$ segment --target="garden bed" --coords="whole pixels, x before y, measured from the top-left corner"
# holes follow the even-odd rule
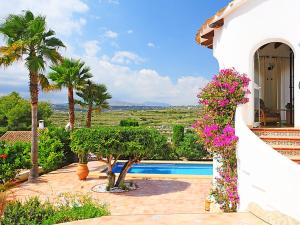
[[[99,193],[120,193],[132,191],[137,190],[139,187],[135,184],[131,182],[125,182],[123,186],[122,184],[122,187],[113,187],[109,189],[106,184],[101,184],[97,185],[92,188],[92,191]]]

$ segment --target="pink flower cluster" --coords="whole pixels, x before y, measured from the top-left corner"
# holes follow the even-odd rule
[[[212,125],[205,126],[203,130],[203,133],[206,138],[209,138],[213,136],[215,131],[218,131],[219,127],[220,126],[216,124],[212,124]]]
[[[226,99],[221,99],[223,100],[219,100],[218,103],[220,107],[224,107],[228,105],[230,102],[230,100]]]
[[[198,96],[200,104],[203,104],[203,115],[202,119],[195,123],[193,127],[203,141],[205,147],[217,157],[219,158],[220,166],[218,169],[220,176],[217,180],[216,186],[212,192],[217,202],[225,212],[232,212],[236,211],[239,203],[239,199],[237,187],[237,178],[236,143],[238,138],[235,134],[235,130],[233,126],[234,122],[234,115],[237,105],[247,103],[249,99],[246,94],[250,94],[248,87],[250,80],[245,74],[240,74],[233,68],[229,69],[223,69],[218,74],[213,77],[213,81],[208,84],[201,92]]]
[[[233,143],[239,139],[237,138],[239,137],[235,136],[235,129],[229,125],[227,125],[224,129],[222,133],[214,138],[213,143],[215,147],[224,147],[232,145],[232,143]]]

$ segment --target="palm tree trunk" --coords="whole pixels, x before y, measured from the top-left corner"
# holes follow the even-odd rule
[[[34,73],[30,72],[30,85],[31,105],[32,125],[32,133],[31,154],[31,158],[32,168],[30,172],[29,179],[29,181],[33,181],[39,176],[38,169],[38,136],[37,129],[38,123],[37,119],[38,107],[38,77],[37,73]]]
[[[74,87],[70,86],[68,88],[68,94],[69,110],[69,117],[70,129],[73,130],[74,128],[75,121],[75,117],[74,100],[73,88]]]
[[[89,105],[88,108],[86,120],[86,127],[89,128],[91,127],[91,123],[92,111],[92,105]]]

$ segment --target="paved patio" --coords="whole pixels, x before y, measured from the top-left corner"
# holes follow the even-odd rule
[[[53,200],[61,193],[67,192],[72,193],[85,193],[90,194],[101,202],[107,203],[111,212],[112,216],[68,223],[70,225],[95,225],[99,224],[114,225],[134,223],[132,224],[150,225],[154,224],[165,225],[170,224],[174,225],[179,224],[224,225],[261,225],[265,224],[249,213],[223,214],[215,214],[205,213],[204,208],[204,202],[209,192],[211,185],[211,179],[145,179],[133,179],[139,186],[138,190],[125,193],[96,193],[90,190],[92,187],[100,183],[107,183],[105,178],[99,178],[99,172],[103,165],[98,162],[89,162],[90,175],[86,181],[79,181],[76,174],[76,164],[71,165],[53,172],[41,176],[36,183],[30,183],[26,182],[11,190],[10,198],[24,199],[30,196],[38,196],[42,199],[46,199]]]
[[[97,162],[89,162],[90,175],[86,181],[79,181],[76,174],[76,164],[71,165],[62,169],[41,176],[36,183],[31,183],[25,182],[12,190],[10,197],[22,199],[31,196],[38,196],[43,199],[53,200],[59,194],[64,192],[81,193],[90,193],[92,196],[100,201],[108,204],[111,211],[112,215],[125,215],[148,214],[162,214],[185,213],[200,213],[204,212],[204,202],[209,192],[211,184],[211,179],[134,179],[134,182],[138,184],[139,189],[131,192],[123,193],[96,193],[91,191],[92,187],[100,183],[107,183],[105,178],[99,179],[99,175],[100,167],[104,165]]]

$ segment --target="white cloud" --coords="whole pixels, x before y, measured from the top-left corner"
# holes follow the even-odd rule
[[[101,49],[101,48],[98,41],[96,40],[90,40],[92,41],[88,41],[83,44],[84,49],[85,51],[85,55],[92,57],[96,56],[97,54]]]
[[[99,3],[105,3],[119,5],[120,4],[119,0],[99,0]]]
[[[128,34],[132,34],[133,32],[133,30],[128,30],[127,32]]]
[[[144,62],[144,59],[139,56],[136,54],[132,52],[126,51],[119,51],[115,53],[111,60],[114,63],[122,64],[124,65],[128,65],[132,63],[136,64],[140,64]]]
[[[200,89],[205,86],[208,81],[204,78],[200,76],[183,76],[173,81],[170,76],[162,75],[155,70],[144,68],[139,70],[130,68],[131,64],[138,56],[132,58],[132,54],[122,52],[118,52],[112,57],[105,55],[97,56],[96,51],[91,50],[93,46],[98,46],[97,42],[93,40],[85,43],[85,53],[82,57],[72,53],[72,57],[77,58],[81,58],[91,67],[91,71],[94,76],[93,80],[99,83],[103,83],[107,85],[109,91],[115,100],[140,103],[145,102],[162,102],[174,105],[194,105],[198,103],[197,95]],[[0,71],[0,85],[1,93],[8,93],[12,91],[18,91],[25,97],[29,97],[28,86],[28,72],[23,63],[17,63],[3,71]],[[62,92],[46,93],[41,93],[40,100],[49,100],[53,103],[67,103],[67,98],[66,91],[64,90]],[[71,47],[67,49],[67,56],[73,51]],[[127,62],[129,59],[133,61]],[[125,57],[123,60],[121,56]]]
[[[46,1],[36,0],[12,0],[8,1],[1,1],[0,19],[4,19],[8,14],[15,13],[21,13],[22,10],[30,10],[37,14],[45,15],[47,19],[48,25],[51,29],[55,30],[58,34],[65,35],[70,35],[74,32],[81,32],[82,27],[86,24],[86,20],[82,17],[74,16],[77,14],[83,14],[87,12],[89,8],[82,0],[63,0],[65,1],[57,0],[50,0]]]
[[[109,30],[105,32],[104,35],[104,36],[108,38],[115,39],[118,37],[118,33],[116,32],[114,32],[110,30]]]
[[[155,102],[163,102],[175,105],[186,105],[197,104],[198,99],[196,97],[200,89],[206,85],[208,81],[204,78],[200,76],[182,76],[174,81],[173,82],[169,76],[164,76],[158,73],[156,70],[146,69],[135,70],[125,65],[120,65],[113,63],[109,57],[104,56],[100,58],[95,57],[86,59],[84,60],[91,66],[94,77],[94,81],[106,84],[114,99],[132,102],[144,102],[148,101]]]
[[[148,47],[153,48],[157,46],[153,43],[152,42],[148,42],[147,45]]]

